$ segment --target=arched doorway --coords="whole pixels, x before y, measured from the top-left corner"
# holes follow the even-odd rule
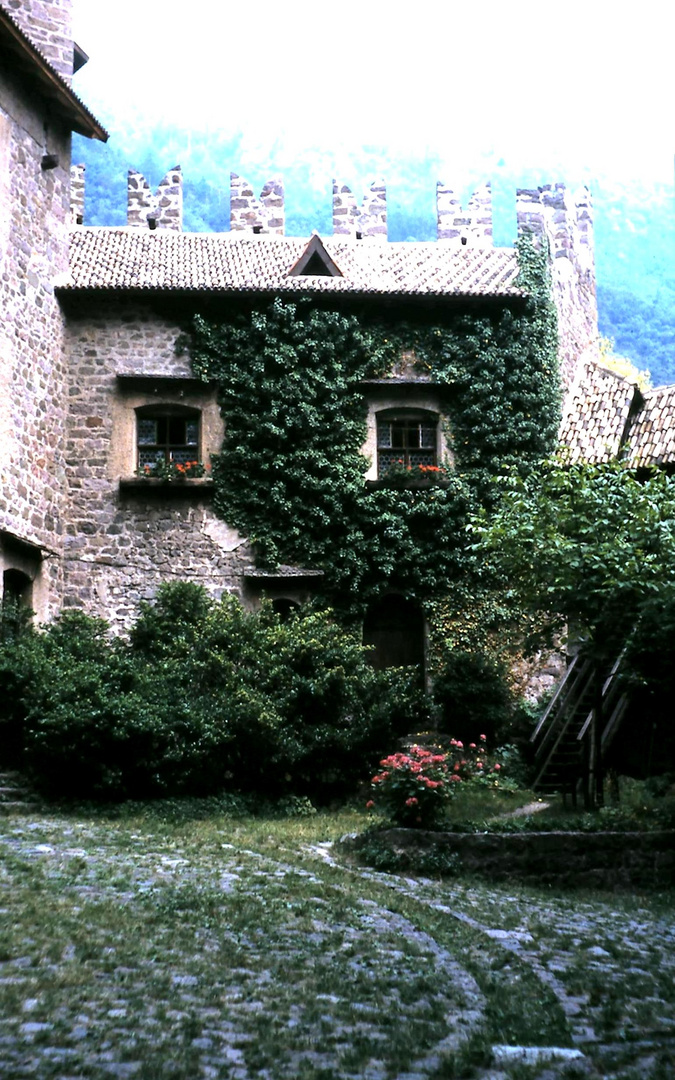
[[[399,594],[389,594],[370,606],[364,621],[363,637],[364,645],[372,646],[371,661],[377,671],[389,667],[418,665],[423,677],[425,658],[425,621],[423,611],[417,602]]]

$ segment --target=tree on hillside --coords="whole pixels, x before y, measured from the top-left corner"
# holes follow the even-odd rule
[[[526,479],[514,474],[503,480],[503,494],[497,512],[474,522],[478,551],[487,558],[489,566],[505,581],[512,602],[538,618],[543,633],[550,635],[570,625],[595,669],[592,770],[597,791],[601,798],[601,766],[598,743],[602,730],[602,685],[605,671],[617,655],[628,634],[655,599],[669,591],[675,571],[675,478],[658,471],[642,482],[633,471],[621,463],[567,466],[562,458],[547,461]]]

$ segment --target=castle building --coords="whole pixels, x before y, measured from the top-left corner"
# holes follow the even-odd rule
[[[183,233],[181,169],[171,169],[154,193],[139,172],[129,173],[127,227],[84,227],[84,168],[70,166],[71,131],[105,141],[107,134],[71,89],[72,72],[84,56],[71,39],[69,0],[0,0],[0,380],[0,561],[3,594],[22,597],[44,622],[65,607],[79,607],[123,629],[163,581],[186,579],[203,584],[215,596],[229,591],[254,606],[263,591],[282,608],[309,596],[320,567],[281,566],[275,574],[259,569],[250,541],[217,515],[212,508],[213,481],[194,467],[219,451],[224,433],[215,387],[197,378],[175,344],[192,312],[203,309],[214,316],[270,299],[305,297],[349,311],[373,310],[399,323],[413,312],[491,309],[521,302],[516,252],[493,246],[490,188],[481,186],[464,210],[448,185],[437,185],[438,239],[435,243],[388,243],[385,185],[376,181],[359,204],[347,186],[334,183],[332,238],[284,236],[284,184],[273,178],[257,196],[242,177],[231,176],[231,232],[220,234]],[[553,295],[558,314],[559,359],[567,396],[562,435],[576,457],[614,455],[630,438],[631,454],[642,465],[675,461],[675,398],[669,388],[642,397],[636,387],[599,368],[590,194],[558,185],[517,193],[518,229],[547,237]],[[377,480],[395,459],[434,466],[451,458],[439,387],[412,370],[404,355],[394,371],[363,388],[368,407],[367,480]],[[180,466],[185,478],[178,484],[167,478]]]

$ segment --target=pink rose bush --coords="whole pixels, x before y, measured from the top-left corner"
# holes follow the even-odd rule
[[[486,735],[479,735],[479,743],[471,743],[466,749],[461,741],[450,739],[447,743],[447,749],[436,747],[430,749],[417,745],[412,746],[404,752],[394,753],[380,762],[382,770],[371,781],[373,795],[366,805],[368,809],[379,809],[394,823],[402,826],[423,828],[437,825],[444,816],[445,807],[456,791],[466,787],[485,787],[513,789],[515,785],[502,777],[503,763],[497,760],[498,753],[488,752]]]
[[[442,816],[445,803],[451,794],[452,786],[447,757],[444,752],[434,752],[414,744],[407,751],[393,754],[381,761],[382,771],[372,778],[371,785],[374,792],[372,802],[396,824],[414,827],[424,827],[435,824]]]

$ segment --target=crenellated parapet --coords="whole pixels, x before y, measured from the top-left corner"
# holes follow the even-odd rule
[[[333,181],[333,235],[346,236],[356,239],[387,241],[387,216],[386,185],[382,179],[374,181],[364,195],[360,206],[349,186]]]
[[[165,175],[154,194],[144,176],[138,171],[130,169],[128,173],[127,196],[127,224],[133,227],[182,231],[183,217],[183,189],[182,172],[180,166],[176,166]]]
[[[285,223],[284,192],[283,181],[279,177],[269,180],[263,187],[259,197],[255,196],[252,185],[236,173],[230,173],[230,230],[265,235],[284,235]]]

